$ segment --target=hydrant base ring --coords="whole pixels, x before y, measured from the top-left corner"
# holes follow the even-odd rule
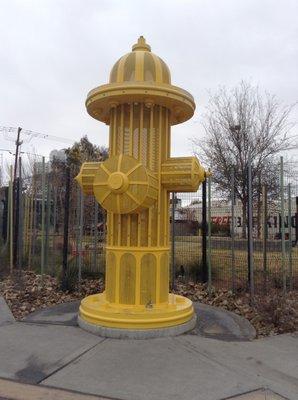
[[[124,329],[110,328],[103,326],[92,324],[88,322],[79,316],[78,317],[78,325],[83,329],[95,335],[108,338],[121,339],[149,339],[162,337],[166,337],[177,336],[191,331],[195,328],[197,321],[197,317],[195,314],[189,321],[182,324],[166,328],[152,329],[142,330]]]
[[[196,323],[196,317],[192,303],[190,300],[182,296],[170,294],[169,297],[170,301],[167,303],[155,305],[150,309],[144,306],[134,307],[112,304],[106,301],[105,293],[102,293],[89,296],[82,300],[79,311],[78,323],[81,328],[101,336],[107,337],[122,338],[126,337],[133,338],[143,338],[179,335],[194,328]]]

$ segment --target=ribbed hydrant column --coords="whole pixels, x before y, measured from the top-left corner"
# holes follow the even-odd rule
[[[168,297],[169,267],[169,231],[168,216],[169,198],[168,191],[162,187],[160,180],[161,174],[161,165],[169,157],[170,135],[169,110],[164,107],[150,103],[140,102],[116,106],[111,110],[110,141],[111,155],[123,154],[133,157],[146,167],[148,174],[152,174],[152,180],[156,191],[151,198],[155,201],[151,207],[129,214],[120,214],[108,212],[107,262],[106,291],[108,301],[124,304],[153,304],[167,301]],[[130,175],[131,180],[139,180],[139,172],[136,168]],[[133,194],[130,192],[130,200],[134,200]]]

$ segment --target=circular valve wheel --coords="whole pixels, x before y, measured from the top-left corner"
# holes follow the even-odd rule
[[[152,183],[155,179],[140,162],[131,156],[122,155],[113,156],[101,163],[95,175],[93,186],[93,191],[97,201],[108,211],[120,214],[132,213],[138,211],[139,209],[146,208],[151,205],[154,201],[157,195],[155,197],[156,188],[152,187]]]

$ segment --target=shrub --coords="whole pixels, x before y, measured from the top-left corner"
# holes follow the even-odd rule
[[[62,288],[67,291],[71,292],[75,291],[76,288],[78,283],[78,268],[75,257],[72,257],[68,262],[67,268],[65,274],[63,273],[63,269],[61,265],[59,269],[58,270],[58,274],[57,279],[61,287]]]
[[[199,282],[202,281],[203,273],[203,266],[201,261],[193,261],[195,262],[191,262],[184,264],[176,265],[176,278],[180,277],[181,278],[187,281]],[[211,269],[211,275],[212,279],[216,277],[217,273],[216,269]]]

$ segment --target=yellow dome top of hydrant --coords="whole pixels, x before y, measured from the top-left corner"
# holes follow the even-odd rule
[[[117,83],[141,81],[145,81],[170,84],[171,82],[171,78],[169,69],[165,62],[158,56],[151,52],[151,47],[146,42],[145,37],[140,36],[137,43],[132,46],[132,52],[129,53],[123,56],[116,62],[111,71],[110,78],[110,83],[118,82]]]
[[[105,123],[110,125],[110,113],[111,109],[121,104],[130,104],[133,102],[143,102],[147,105],[159,105],[165,107],[171,111],[169,116],[171,125],[179,124],[186,121],[192,117],[195,109],[195,105],[194,100],[191,94],[185,90],[171,84],[171,78],[169,68],[163,60],[152,52],[144,37],[140,36],[136,44],[132,45],[132,51],[123,56],[116,62],[111,71],[109,83],[95,88],[88,93],[86,103],[86,107],[88,112],[92,117]]]

